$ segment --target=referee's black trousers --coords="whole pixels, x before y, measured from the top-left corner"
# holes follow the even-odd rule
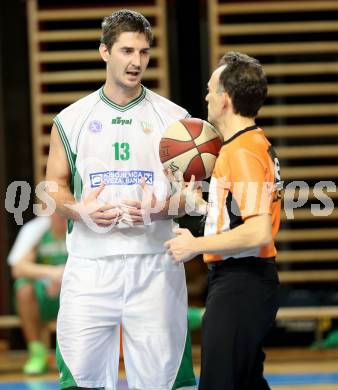
[[[209,273],[209,283],[208,294],[202,329],[202,350],[201,373],[199,390],[270,390],[269,386],[263,376],[263,365],[265,356],[262,347],[263,340],[274,322],[278,308],[278,302],[279,282],[275,264],[273,259],[265,260],[250,257],[243,259],[229,259],[214,267]]]

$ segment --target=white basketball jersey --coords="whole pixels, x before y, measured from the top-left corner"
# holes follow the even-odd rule
[[[159,157],[159,143],[164,130],[172,123],[189,115],[186,110],[142,86],[141,94],[125,106],[119,106],[105,96],[103,88],[79,100],[62,111],[54,120],[66,152],[72,176],[71,190],[78,201],[105,182],[105,187],[98,200],[104,202],[113,202],[118,203],[126,199],[140,199],[141,194],[139,184],[140,178],[144,177],[148,186],[154,190],[158,199],[164,201],[166,196],[167,183]],[[87,224],[81,221],[70,222],[67,240],[68,251],[71,255],[90,258],[122,254],[146,254],[164,252],[163,242],[172,237],[173,223],[170,219],[151,223],[147,226],[104,229],[91,229],[90,220]]]

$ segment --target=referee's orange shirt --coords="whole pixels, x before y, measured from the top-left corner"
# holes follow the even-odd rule
[[[245,219],[262,214],[270,214],[272,218],[272,231],[274,239],[279,229],[281,206],[281,182],[279,161],[271,145],[264,135],[263,130],[254,125],[239,132],[224,143],[218,156],[210,182],[209,193],[209,210],[205,228],[205,236],[215,235],[235,228],[244,223]],[[204,262],[212,262],[225,259],[229,257],[238,258],[253,256],[259,258],[271,258],[276,256],[276,250],[273,239],[268,245],[248,250],[239,251],[230,256],[208,254],[204,255]]]

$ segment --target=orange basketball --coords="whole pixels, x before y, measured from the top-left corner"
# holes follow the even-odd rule
[[[222,145],[222,141],[219,135],[213,126],[204,120],[196,118],[186,118],[174,123],[166,129],[160,142],[159,151],[161,161],[165,169],[171,168],[172,172],[180,171],[183,173],[185,181],[189,181],[193,174],[198,182],[211,176],[219,151]]]

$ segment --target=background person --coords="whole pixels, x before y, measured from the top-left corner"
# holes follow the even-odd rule
[[[207,301],[202,328],[202,346],[200,390],[268,390],[269,386],[263,376],[264,353],[262,349],[262,342],[273,323],[277,313],[279,284],[275,261],[276,251],[273,240],[279,229],[281,204],[278,190],[280,183],[279,162],[263,132],[255,123],[255,118],[267,95],[267,80],[259,62],[246,55],[232,52],[225,55],[209,80],[206,100],[208,104],[208,120],[224,134],[224,144],[217,159],[210,183],[209,196],[209,207],[204,237],[195,237],[186,229],[176,229],[177,237],[165,243],[169,252],[177,262],[187,261],[202,253],[210,269]]]
[[[21,320],[23,332],[28,346],[29,357],[23,368],[25,374],[40,374],[48,370],[48,352],[41,340],[41,330],[43,321],[56,319],[59,306],[59,295],[62,277],[67,257],[65,238],[66,232],[66,220],[54,213],[51,217],[38,217],[25,224],[21,229],[8,257],[8,262],[12,270],[12,274],[15,279],[15,306]]]

